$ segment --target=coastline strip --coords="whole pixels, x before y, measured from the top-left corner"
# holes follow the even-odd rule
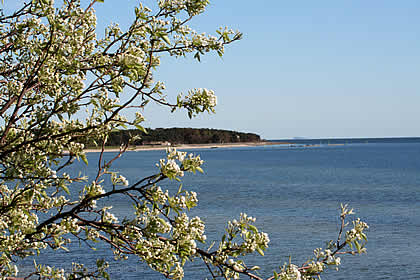
[[[186,149],[204,149],[225,148],[248,147],[262,146],[283,145],[288,145],[293,143],[285,142],[273,142],[263,141],[261,142],[249,142],[227,143],[220,143],[198,144],[182,144],[170,146],[157,145],[147,146],[130,146],[126,151],[143,151],[160,150],[164,150],[170,147],[175,148],[179,150]],[[84,150],[87,153],[97,152],[101,152],[101,149],[92,148],[88,148]],[[105,148],[104,152],[120,152],[119,148]]]

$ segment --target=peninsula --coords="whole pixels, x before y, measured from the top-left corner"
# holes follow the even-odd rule
[[[146,129],[147,133],[137,129],[131,129],[112,132],[108,137],[105,147],[106,151],[118,151],[121,145],[129,144],[128,150],[156,150],[165,149],[168,147],[174,147],[182,149],[197,149],[236,147],[274,145],[279,143],[262,140],[260,136],[254,133],[249,133],[218,129],[200,128],[159,128],[155,129]],[[82,142],[87,146],[86,152],[97,152],[99,147],[94,145],[93,138]],[[133,137],[135,139],[130,141]]]

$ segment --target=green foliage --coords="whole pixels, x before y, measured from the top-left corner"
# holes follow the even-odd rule
[[[164,56],[182,57],[190,54],[197,58],[211,51],[223,55],[225,46],[241,38],[241,34],[225,28],[216,31],[217,36],[199,34],[187,25],[192,18],[204,11],[209,2],[205,0],[159,1],[156,12],[140,4],[134,9],[135,19],[127,29],[123,30],[117,25],[109,25],[102,39],[97,37],[95,7],[99,1],[92,0],[85,7],[77,0],[63,1],[62,6],[55,6],[52,0],[31,0],[11,14],[0,13],[0,250],[0,278],[17,275],[18,269],[14,262],[36,254],[40,259],[47,249],[67,250],[73,238],[92,248],[94,243],[101,242],[109,244],[116,259],[125,259],[129,255],[134,255],[167,278],[183,279],[185,262],[202,258],[211,277],[238,278],[240,274],[256,279],[262,279],[253,273],[258,267],[248,268],[240,257],[255,253],[263,254],[268,245],[268,236],[253,225],[254,219],[243,214],[238,221],[234,220],[228,223],[225,234],[216,249],[198,247],[197,243],[205,244],[204,223],[199,217],[189,217],[187,211],[198,204],[196,193],[180,189],[176,194],[162,189],[158,184],[164,180],[181,180],[185,172],[202,172],[203,162],[199,156],[168,149],[166,158],[159,160],[156,173],[135,182],[130,182],[121,174],[110,171],[110,167],[128,148],[123,143],[119,155],[106,162],[101,152],[96,177],[67,174],[77,158],[88,164],[82,141],[90,140],[103,148],[114,132],[130,127],[144,131],[142,110],[151,102],[169,107],[172,111],[184,109],[190,118],[205,111],[213,114],[217,101],[213,91],[205,89],[191,89],[186,96],[179,94],[174,102],[165,97],[165,83],[153,80],[153,75]],[[345,227],[344,219],[352,212],[343,206],[341,217],[342,225],[337,242],[329,249],[316,251],[316,258],[301,266],[288,263],[273,275],[277,279],[310,279],[320,274],[328,266],[337,266],[340,262],[336,255],[348,245],[354,246],[357,254],[364,251],[366,224],[356,219],[351,230],[345,231],[345,242],[340,240]],[[89,270],[84,265],[75,263],[70,271],[35,263],[31,275],[44,279],[108,279],[107,264],[99,259],[95,270]],[[112,212],[112,207],[99,207],[97,202],[116,195],[123,195],[135,205],[132,219],[120,221]],[[138,110],[133,118],[127,118],[125,112],[134,108]],[[83,190],[75,192],[74,183],[83,183]],[[40,213],[47,217],[40,221]],[[108,179],[113,186],[105,185]]]
[[[259,135],[251,133],[247,133],[215,129],[202,128],[198,129],[192,128],[168,128],[146,129],[142,127],[139,129],[126,129],[110,132],[107,138],[106,146],[120,146],[128,143],[134,145],[143,145],[152,144],[158,142],[168,142],[172,144],[197,144],[220,143],[254,142],[262,141]],[[79,141],[89,147],[95,147],[100,140],[100,139],[87,138],[81,139]]]

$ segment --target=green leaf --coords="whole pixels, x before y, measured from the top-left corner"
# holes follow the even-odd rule
[[[262,256],[264,256],[264,253],[262,249],[258,247],[256,248],[258,249],[256,249],[258,253]]]
[[[149,99],[144,101],[143,101],[140,106],[140,107],[144,107],[151,101]]]
[[[225,31],[225,34],[224,32],[222,36],[224,40],[224,42],[228,42],[229,40],[229,36]]]
[[[135,127],[146,134],[147,134],[147,130],[142,126],[137,124],[135,124]]]
[[[359,243],[356,241],[354,241],[354,244],[356,248],[358,253],[360,253],[361,248]]]
[[[197,169],[200,173],[204,173],[203,169],[200,167],[196,167],[196,171]]]
[[[194,55],[194,59],[195,58],[200,62],[201,62],[200,53],[198,52]]]
[[[34,193],[34,191],[35,190],[31,189],[26,193],[25,197],[26,195],[26,198],[30,199],[30,197],[31,199]]]
[[[168,36],[165,34],[160,36],[162,37],[161,38],[169,45],[171,45],[171,43]]]
[[[70,195],[70,193],[68,187],[63,185],[62,188],[66,193]]]
[[[254,233],[258,233],[258,229],[253,225],[249,225],[249,229],[253,231]]]
[[[238,40],[242,39],[243,35],[243,34],[239,32],[234,35],[233,40]]]
[[[86,155],[85,154],[81,154],[80,157],[85,164],[88,165],[88,161]]]

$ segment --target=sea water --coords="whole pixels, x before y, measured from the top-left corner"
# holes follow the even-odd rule
[[[404,143],[398,140],[390,143],[354,143],[336,146],[324,144],[313,146],[298,146],[290,147],[286,145],[238,148],[224,148],[188,151],[200,155],[205,161],[205,174],[187,175],[183,180],[184,189],[197,192],[200,204],[189,212],[190,216],[199,216],[205,221],[208,244],[221,239],[227,220],[238,218],[242,211],[258,219],[256,223],[260,230],[268,233],[271,241],[264,257],[257,254],[245,258],[248,266],[259,265],[261,276],[268,277],[291,257],[294,263],[301,264],[311,257],[313,249],[325,246],[325,241],[336,239],[339,228],[339,213],[340,203],[348,203],[356,212],[356,216],[369,223],[367,253],[360,256],[343,255],[339,272],[333,270],[324,275],[321,279],[420,279],[420,143]],[[52,265],[69,267],[72,262],[84,262],[93,266],[97,258],[105,258],[111,262],[110,274],[116,279],[165,279],[159,274],[152,271],[136,257],[130,257],[127,261],[114,262],[110,251],[98,244],[96,252],[74,243],[71,252],[50,252],[41,254],[36,262]],[[131,183],[157,171],[155,164],[164,157],[165,151],[126,152],[113,166],[113,170],[122,172]],[[186,266],[185,279],[204,279],[210,276],[201,261],[197,260]],[[114,212],[121,217],[129,214],[132,210],[131,202],[120,195],[104,202],[114,206]],[[94,176],[99,153],[89,153],[89,166],[78,165],[87,175]],[[160,185],[175,192],[179,183],[166,181]],[[28,269],[28,260],[22,263],[23,270]],[[106,153],[106,158],[112,158],[116,153]]]

